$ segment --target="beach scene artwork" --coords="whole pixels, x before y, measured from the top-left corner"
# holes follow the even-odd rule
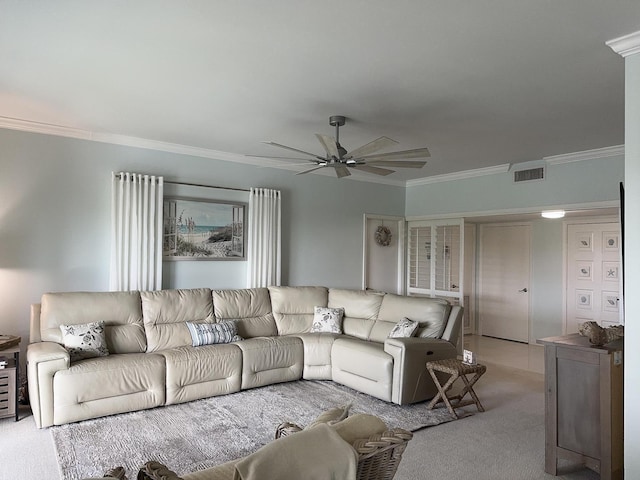
[[[164,218],[163,255],[165,259],[184,260],[207,260],[244,259],[244,218],[245,206],[241,204],[234,204],[194,199],[168,198],[164,200]]]

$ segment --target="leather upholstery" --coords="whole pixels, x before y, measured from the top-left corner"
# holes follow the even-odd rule
[[[332,347],[332,380],[386,401],[391,401],[392,393],[393,357],[384,351],[383,344],[363,341],[356,339],[343,337],[335,340]]]
[[[105,334],[109,351],[115,353],[129,353],[144,352],[146,347],[145,333],[142,327],[142,312],[140,306],[140,295],[136,292],[70,292],[64,293],[43,294],[41,302],[40,327],[41,340],[62,343],[61,325],[75,325],[101,321],[105,321]]]
[[[155,354],[138,353],[136,354],[117,354],[75,362],[66,369],[58,371],[53,379],[54,402],[54,414],[53,423],[59,425],[116,413],[121,413],[155,407],[165,404],[165,362],[162,356]]]
[[[238,335],[244,338],[249,338],[263,336],[277,336],[277,328],[273,317],[269,292],[268,288],[256,288],[254,289],[218,290],[212,291],[215,319],[219,322],[227,320],[234,320],[236,324]]]
[[[378,315],[383,298],[383,295],[360,290],[350,290],[330,288],[328,298],[328,307],[333,308],[344,308],[343,325],[343,333],[347,335],[366,340],[369,336],[371,330]]]
[[[330,379],[387,401],[400,404],[417,402],[433,396],[436,390],[425,368],[425,361],[455,357],[462,318],[462,307],[450,306],[443,300],[320,287],[270,287],[266,289],[218,290],[201,289],[146,292],[81,292],[44,294],[41,305],[31,307],[31,343],[27,350],[29,392],[36,425],[42,427],[228,393],[275,383],[301,379]],[[84,323],[105,320],[110,356],[71,362],[62,344],[59,325]],[[234,320],[244,340],[232,343],[193,347],[185,321],[210,322]],[[309,333],[315,306],[343,307],[345,311],[343,334]],[[420,322],[419,338],[387,339],[389,331],[404,316]]]
[[[324,287],[268,287],[270,292],[273,315],[277,326],[278,335],[287,335],[305,333],[309,332],[312,324],[315,306],[327,307],[328,298],[328,290]]]
[[[386,324],[376,325],[380,321],[396,323],[404,317],[406,317],[421,324],[415,337],[426,338],[440,338],[445,328],[448,317],[451,310],[451,307],[447,300],[423,297],[411,297],[392,294],[386,294],[383,299],[376,323],[372,330],[371,340],[376,341],[384,341],[385,335],[383,338],[381,332],[387,331],[388,325]]]
[[[309,380],[332,380],[331,367],[331,353],[333,344],[336,338],[340,338],[341,334],[323,333],[311,333],[295,335],[303,341],[303,354],[304,362],[302,378]]]
[[[191,344],[191,337],[184,322],[209,323],[214,323],[213,305],[211,289],[203,289],[150,291],[140,292],[144,322],[144,327],[147,339],[147,352],[153,352]]]
[[[241,391],[242,353],[237,344],[219,344],[199,347],[185,346],[159,352],[157,353],[165,358],[166,368],[166,404],[172,404]]]
[[[237,343],[243,354],[242,375],[242,389],[253,388],[270,384],[301,379],[302,375],[303,353],[302,341],[296,337],[258,337]]]

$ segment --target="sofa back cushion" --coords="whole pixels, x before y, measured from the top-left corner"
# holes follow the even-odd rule
[[[312,325],[314,314],[314,306],[327,307],[328,290],[324,287],[268,287],[271,299],[272,310],[277,329],[279,335],[285,335],[305,333],[309,332]]]
[[[425,337],[440,338],[446,326],[451,310],[451,306],[446,300],[434,298],[411,296],[403,296],[392,294],[386,294],[383,299],[378,316],[378,320],[372,329],[369,340],[380,342],[384,342],[394,325],[405,317],[420,324],[415,336],[425,338]]]
[[[144,352],[146,348],[146,343],[139,292],[81,292],[47,293],[42,296],[40,316],[40,337],[42,341],[48,341],[63,344],[61,325],[77,325],[103,321],[105,325],[105,335],[108,349],[110,353],[137,353]]]
[[[215,323],[211,289],[202,288],[200,289],[184,289],[149,291],[140,292],[145,333],[147,338],[147,352],[153,352],[192,344],[191,336],[185,322],[202,323]]]
[[[333,308],[344,308],[343,323],[342,330],[344,334],[367,340],[377,318],[384,295],[363,290],[351,290],[331,288],[328,294],[328,307]]]
[[[212,292],[215,318],[217,322],[226,321],[232,321],[236,323],[238,335],[244,338],[249,338],[263,336],[277,336],[276,324],[272,312],[269,290],[265,288],[255,288],[253,289],[216,290]]]

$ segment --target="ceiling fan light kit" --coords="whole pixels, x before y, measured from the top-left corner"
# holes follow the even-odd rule
[[[336,133],[335,138],[321,134],[315,134],[318,140],[325,150],[325,156],[318,155],[274,142],[262,142],[269,145],[288,150],[313,158],[302,158],[276,157],[287,160],[302,160],[312,163],[313,167],[295,174],[300,175],[310,173],[325,168],[333,168],[337,177],[341,178],[352,175],[348,169],[356,169],[368,173],[383,176],[393,174],[395,170],[380,167],[414,168],[422,168],[427,162],[423,160],[404,160],[411,158],[423,158],[431,156],[428,149],[424,148],[385,153],[376,153],[383,149],[396,145],[396,141],[384,136],[351,151],[347,151],[340,143],[339,134],[339,128],[346,124],[346,117],[339,115],[329,116],[329,124],[336,127]],[[271,158],[275,157],[254,156],[256,157]]]

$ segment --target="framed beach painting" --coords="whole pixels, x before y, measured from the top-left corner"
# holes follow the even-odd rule
[[[163,258],[167,260],[245,260],[245,237],[244,233],[246,205],[241,203],[228,203],[216,201],[190,198],[177,198],[166,197],[164,201],[163,210],[164,219],[163,246]]]

